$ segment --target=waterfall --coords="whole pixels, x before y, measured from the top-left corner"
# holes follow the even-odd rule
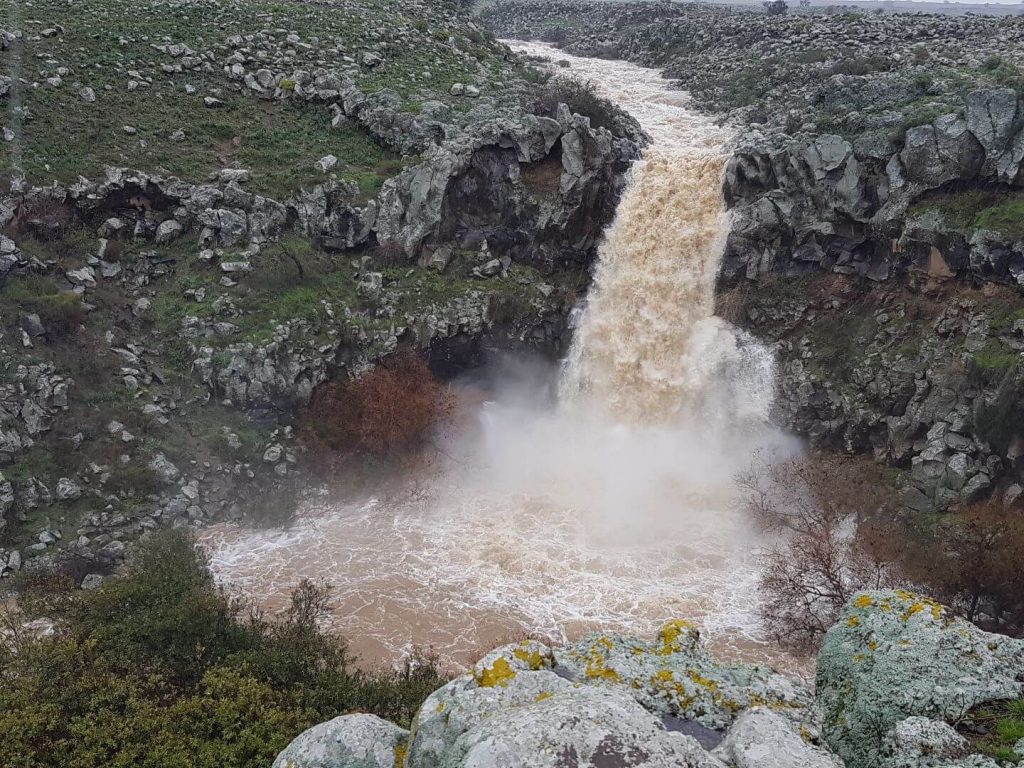
[[[561,640],[594,629],[648,632],[669,618],[697,619],[719,643],[718,652],[764,659],[757,608],[757,534],[737,507],[733,479],[758,449],[785,440],[767,421],[775,381],[771,351],[713,314],[715,281],[727,226],[720,184],[728,133],[687,107],[687,97],[652,71],[622,62],[574,58],[542,45],[516,43],[515,48],[560,59],[560,70],[594,82],[604,94],[636,117],[652,141],[635,167],[600,251],[592,287],[561,375],[558,405],[540,407],[535,386],[510,387],[481,410],[478,433],[448,448],[461,459],[433,478],[424,492],[398,499],[308,506],[307,516],[286,531],[250,532],[222,525],[203,534],[219,577],[261,598],[284,602],[288,588],[304,576],[323,576],[336,587],[335,626],[368,658],[394,658],[412,643],[429,644],[447,658],[460,660],[513,634],[535,631]]]

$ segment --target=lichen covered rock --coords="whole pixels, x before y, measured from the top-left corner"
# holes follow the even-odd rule
[[[812,743],[810,734],[806,728],[801,729],[789,719],[767,708],[758,707],[746,711],[738,717],[728,732],[723,743],[716,751],[717,755],[736,768],[832,768],[842,768],[841,761],[826,750]]]
[[[678,620],[665,624],[654,641],[646,641],[609,634],[592,635],[565,649],[556,652],[557,664],[575,679],[592,684],[624,688],[650,711],[694,721],[709,728],[723,729],[731,723],[739,712],[754,706],[769,706],[797,720],[812,719],[811,695],[799,682],[781,675],[768,667],[724,663],[715,659],[701,644],[699,630],[689,622]]]
[[[1024,641],[985,632],[965,621],[952,617],[940,604],[906,591],[861,592],[848,603],[838,623],[828,633],[818,658],[817,697],[824,719],[824,736],[831,747],[845,760],[848,768],[875,768],[879,763],[884,738],[895,725],[914,715],[952,723],[980,703],[1017,698],[1024,692]]]
[[[439,768],[492,768],[497,765],[512,768],[561,768],[565,766],[616,766],[623,768],[724,768],[724,764],[703,750],[693,737],[664,730],[658,719],[645,710],[622,690],[580,686],[505,712],[467,732],[458,740]]]
[[[394,768],[400,765],[408,732],[389,722],[370,714],[354,714],[339,717],[311,728],[299,735],[276,757],[272,768]]]

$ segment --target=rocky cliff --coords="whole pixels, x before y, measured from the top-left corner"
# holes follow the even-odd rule
[[[1,57],[22,76],[4,78],[0,88],[16,119],[6,129],[9,187],[0,202],[0,577],[62,550],[74,573],[103,572],[123,556],[126,542],[150,529],[240,515],[301,469],[294,424],[317,384],[363,369],[402,344],[424,350],[441,374],[478,364],[492,349],[527,348],[554,355],[565,349],[567,317],[638,147],[627,131],[612,133],[544,95],[536,78],[464,13],[441,2],[358,8],[346,5],[160,4],[109,24],[116,5],[98,1],[83,7],[44,2],[33,20],[3,32]]]
[[[370,715],[344,715],[304,732],[278,756],[273,768],[481,768],[498,765],[536,768],[676,766],[708,768],[996,768],[996,759],[1024,753],[1024,743],[1003,744],[980,736],[979,725],[1024,695],[1024,642],[986,633],[949,616],[942,606],[907,592],[865,592],[854,597],[828,635],[818,659],[815,687],[767,668],[719,662],[705,649],[698,629],[684,620],[667,623],[653,640],[597,634],[560,649],[529,640],[494,650],[425,701],[408,732]]]

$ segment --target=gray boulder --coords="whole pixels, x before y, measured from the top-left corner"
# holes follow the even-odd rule
[[[559,768],[566,766],[582,768],[601,768],[606,765],[622,768],[724,768],[724,764],[703,750],[694,737],[664,730],[658,720],[622,691],[582,687],[546,698],[500,714],[466,733],[458,741],[448,759],[438,764],[437,768]]]
[[[965,115],[968,128],[985,150],[985,173],[996,177],[999,181],[1012,184],[1016,181],[1021,163],[1024,158],[1024,134],[1021,130],[1024,121],[1017,92],[1011,88],[975,90],[967,95]]]
[[[930,188],[939,186],[953,180],[975,178],[982,166],[985,155],[983,147],[969,130],[966,120],[954,114],[939,117],[930,125],[914,127],[907,131],[901,158],[908,180]]]
[[[370,714],[352,714],[338,717],[328,722],[317,725],[296,737],[275,759],[272,768],[394,768],[401,765],[401,757],[408,732],[389,722]]]
[[[921,768],[933,766],[948,765],[948,761],[966,757],[968,752],[968,741],[947,723],[915,715],[900,722],[885,736],[882,747],[883,762],[881,768]]]
[[[914,715],[953,723],[973,707],[986,702],[1013,699],[1024,694],[1024,641],[982,631],[968,622],[952,617],[941,605],[905,590],[858,593],[846,606],[837,624],[828,632],[818,658],[817,701],[824,717],[823,732],[827,742],[846,762],[847,768],[877,768],[883,748],[883,737],[899,723]]]
[[[606,766],[634,767],[723,768],[722,763],[704,751],[694,738],[664,729],[659,718],[639,705],[625,685],[603,688],[566,680],[566,671],[554,674],[555,656],[552,650],[535,640],[501,647],[483,657],[470,672],[436,691],[424,702],[414,721],[407,762],[408,768],[559,768],[570,765],[580,768]]]
[[[792,721],[772,710],[758,707],[746,711],[738,717],[728,732],[721,746],[716,750],[716,754],[735,768],[830,768],[842,768],[842,762],[835,756],[810,742],[809,734],[806,730],[802,732]]]

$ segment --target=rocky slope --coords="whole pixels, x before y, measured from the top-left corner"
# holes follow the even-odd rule
[[[1021,395],[1018,320],[1024,310],[1024,242],[1021,163],[1024,159],[1024,112],[1014,46],[1024,33],[1024,21],[1012,18],[808,13],[776,17],[727,9],[656,3],[599,4],[525,2],[496,4],[483,13],[499,34],[552,40],[576,54],[620,57],[662,69],[693,94],[698,105],[739,127],[722,187],[732,221],[719,282],[721,312],[779,346],[782,363],[779,416],[787,426],[825,447],[872,453],[897,469],[908,505],[926,512],[996,492],[1013,502],[1020,496]]]
[[[403,344],[428,351],[437,370],[450,372],[478,362],[489,349],[526,346],[552,355],[563,348],[568,312],[637,145],[540,96],[535,77],[459,10],[445,3],[154,3],[142,9],[95,0],[77,5],[42,1],[1,35],[5,73],[0,92],[7,105],[5,176],[10,185],[0,203],[0,577],[63,551],[74,574],[102,573],[123,555],[127,541],[149,529],[254,513],[261,498],[269,508],[287,506],[270,491],[285,488],[302,461],[294,421],[319,382],[363,368]]]
[[[995,768],[999,759],[1024,756],[1024,742],[1005,745],[978,737],[977,726],[991,709],[1024,696],[1024,642],[986,633],[948,615],[943,607],[907,592],[865,592],[854,597],[829,633],[819,656],[815,688],[767,668],[718,662],[704,648],[697,628],[685,621],[669,622],[653,641],[597,634],[566,648],[550,648],[533,640],[502,647],[484,656],[473,668],[427,698],[408,732],[370,715],[344,715],[303,733],[277,757],[273,768],[480,768],[497,765],[535,768],[677,766],[712,768]]]

